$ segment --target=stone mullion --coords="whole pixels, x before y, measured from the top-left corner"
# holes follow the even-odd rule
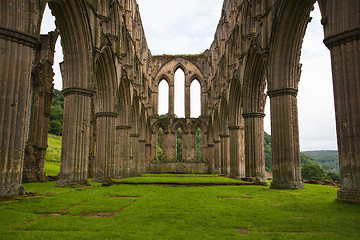
[[[221,173],[227,176],[229,175],[230,171],[230,135],[228,134],[223,134],[225,135],[220,135],[221,147]]]
[[[360,54],[360,29],[348,33],[340,34],[334,37],[325,38],[324,42],[330,50],[331,54],[334,92],[336,120],[338,147],[339,153],[339,160],[341,180],[341,188],[338,192],[338,199],[348,201],[360,202],[360,150],[359,146],[360,140],[360,108],[359,104],[360,100],[360,66],[359,62]]]
[[[88,183],[87,179],[88,161],[90,145],[90,130],[91,108],[91,104],[93,92],[85,89],[75,88],[68,88],[63,90],[64,98],[64,110],[63,133],[62,144],[61,159],[60,174],[59,179],[57,182],[57,186],[67,186],[77,184],[86,184]]]
[[[34,56],[34,48],[35,44],[23,39],[21,35],[10,37],[2,32],[8,31],[3,29],[0,33],[0,46],[4,46],[0,51],[0,83],[1,94],[0,92],[0,154],[0,196],[8,196],[12,195],[23,194],[25,190],[21,185],[22,181],[23,162],[26,138],[28,134],[30,91],[30,84],[31,68]]]
[[[286,88],[268,92],[269,97],[270,95],[271,113],[272,141],[273,182],[270,187],[274,188],[285,189],[300,188],[304,188],[304,185],[301,179],[301,169],[300,154],[299,139],[298,124],[297,101],[296,94],[297,96],[297,90],[292,88]]]
[[[168,108],[169,106],[168,113],[169,116],[173,116],[174,114],[174,103],[175,99],[174,98],[175,94],[174,81],[174,75],[172,75],[172,79],[173,78],[169,85],[169,103]]]
[[[185,104],[185,116],[186,118],[190,118],[191,112],[191,104],[190,87],[190,83],[185,85],[185,100],[184,98]],[[188,83],[189,81],[187,80],[184,82]],[[188,77],[187,75],[186,77]]]
[[[244,139],[244,128],[239,126],[231,126],[229,127],[230,133],[230,177],[232,178],[239,179],[245,177],[245,162]]]
[[[117,126],[116,129],[116,136],[115,157],[115,177],[118,178],[124,178],[129,177],[129,171],[130,149],[130,131],[131,127],[129,126]]]
[[[265,116],[263,113],[252,112],[252,113],[243,114],[245,121],[245,177],[253,179],[257,182],[266,184],[265,160],[264,149],[264,127],[263,120]]]
[[[115,143],[116,139],[115,134],[116,133],[115,122],[117,115],[116,113],[101,112],[95,114],[96,118],[96,134],[97,138],[96,145],[95,171],[93,180],[99,182],[103,182],[115,177],[115,164],[114,155]]]

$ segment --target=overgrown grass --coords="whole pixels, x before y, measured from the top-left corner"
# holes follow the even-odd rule
[[[57,175],[59,173],[60,169],[61,144],[62,138],[62,137],[53,134],[49,134],[48,139],[48,146],[45,158],[45,169],[46,175],[51,176]]]
[[[329,186],[309,185],[303,190],[273,190],[263,186],[227,186],[205,187],[179,187],[144,185],[131,186],[127,185],[115,185],[108,187],[99,187],[99,184],[91,182],[89,188],[54,188],[55,182],[24,184],[28,191],[35,191],[44,195],[32,198],[0,200],[0,239],[327,239],[360,239],[360,206],[335,201],[337,189]],[[191,176],[185,179],[197,178],[208,182],[213,177],[201,176]],[[154,175],[150,178],[166,179],[173,177],[170,175],[162,176]],[[239,234],[238,229],[247,230],[247,234]]]

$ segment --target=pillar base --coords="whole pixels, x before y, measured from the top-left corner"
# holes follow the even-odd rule
[[[356,203],[360,204],[360,190],[355,190],[339,189],[337,193],[337,200],[342,201]]]
[[[57,181],[55,186],[58,187],[64,187],[78,185],[89,185],[89,184],[88,180],[81,180],[77,181],[69,180],[59,180]]]
[[[245,178],[240,178],[244,181],[248,182],[252,182],[258,185],[260,185],[267,186],[268,182],[267,184],[267,180],[257,177],[243,177]]]
[[[98,182],[102,183],[107,182],[111,182],[111,179],[109,178],[100,178],[94,177],[93,180],[93,182]]]
[[[270,188],[275,189],[301,189],[305,188],[304,183],[301,181],[279,181],[273,180],[270,186]]]
[[[24,195],[26,191],[25,192],[25,187],[22,187],[24,186],[17,184],[15,184],[8,187],[1,187],[0,190],[0,198],[3,197],[8,197],[18,195]]]

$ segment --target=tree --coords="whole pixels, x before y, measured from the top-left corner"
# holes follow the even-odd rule
[[[310,165],[303,165],[301,170],[302,172],[302,178],[308,180],[315,180],[320,181],[324,179],[325,177],[325,173],[324,171],[319,164],[312,164]]]
[[[49,119],[49,128],[48,132],[54,134],[58,135],[62,135],[63,119],[64,98],[64,97],[61,91],[54,89],[53,94],[54,94],[54,98],[52,102],[51,111]]]

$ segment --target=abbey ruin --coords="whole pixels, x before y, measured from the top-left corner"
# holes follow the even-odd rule
[[[166,172],[223,174],[232,178],[244,178],[266,185],[265,173],[263,117],[266,96],[270,97],[271,112],[273,177],[271,187],[277,189],[304,188],[301,176],[297,103],[298,84],[301,72],[300,58],[302,42],[315,0],[225,0],[214,40],[209,49],[199,55],[189,56],[152,56],[147,44],[136,0],[1,0],[0,33],[0,197],[25,193],[22,181],[41,181],[45,179],[44,160],[47,144],[47,132],[52,94],[54,45],[60,33],[65,60],[61,65],[65,100],[63,136],[60,173],[57,185],[87,184],[89,176],[100,182],[115,178],[123,178],[149,173],[162,173]],[[318,0],[321,11],[325,37],[324,42],[331,53],[337,132],[341,177],[341,188],[338,192],[338,199],[360,203],[360,0]],[[185,117],[178,118],[174,114],[174,74],[179,68],[185,73]],[[201,87],[201,117],[190,118],[190,84],[197,80]],[[169,112],[164,118],[158,115],[158,91],[160,81],[166,81],[169,88]],[[56,19],[57,31],[40,36],[40,27],[44,10],[47,3]],[[181,162],[176,159],[176,141],[178,128],[182,130],[183,145]],[[202,132],[201,159],[196,159],[195,146],[195,136],[198,129]],[[163,161],[156,161],[159,128],[163,133]]]

